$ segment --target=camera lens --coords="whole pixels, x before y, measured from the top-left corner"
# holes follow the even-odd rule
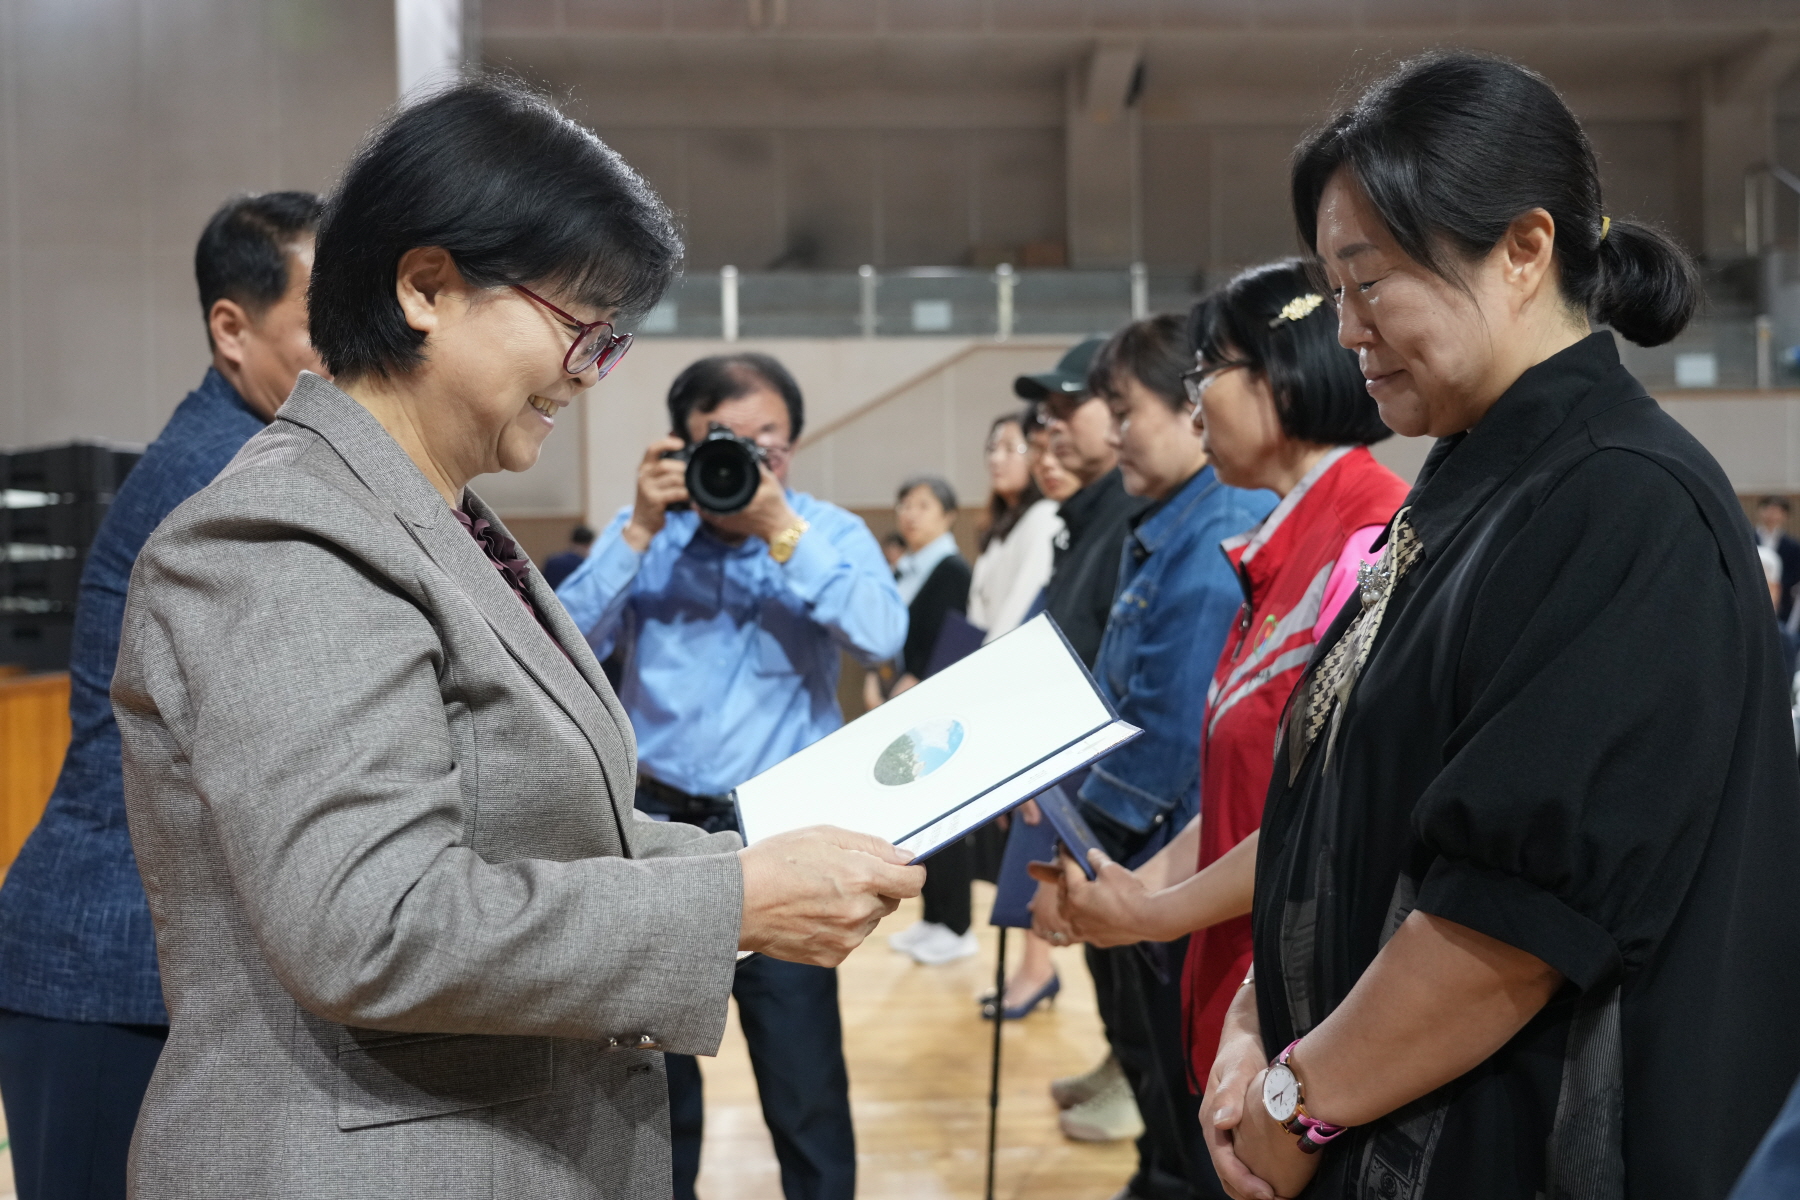
[[[727,436],[708,438],[692,448],[685,474],[686,487],[694,503],[707,511],[722,515],[740,511],[750,503],[761,483],[760,465],[754,450],[742,440]]]

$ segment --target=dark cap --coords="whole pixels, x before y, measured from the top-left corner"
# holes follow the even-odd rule
[[[1052,371],[1020,376],[1015,379],[1014,390],[1019,397],[1032,401],[1041,400],[1050,395],[1075,395],[1087,392],[1087,375],[1092,362],[1106,340],[1095,336],[1080,343],[1065,353]]]

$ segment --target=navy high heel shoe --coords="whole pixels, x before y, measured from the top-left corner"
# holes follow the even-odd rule
[[[1006,1009],[1004,1015],[1004,1020],[1019,1020],[1030,1014],[1040,1003],[1045,1003],[1053,1000],[1060,990],[1060,977],[1053,973],[1049,981],[1023,1003]],[[981,998],[981,1012],[984,1019],[994,1020],[999,998],[990,994]]]

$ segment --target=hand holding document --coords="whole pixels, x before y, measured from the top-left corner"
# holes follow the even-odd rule
[[[1119,718],[1049,616],[1039,616],[739,787],[735,794],[747,843],[806,826],[831,825],[876,835],[921,859],[1033,796],[1142,732]]]

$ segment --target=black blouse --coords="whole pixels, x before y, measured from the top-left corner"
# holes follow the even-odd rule
[[[958,554],[952,554],[939,561],[923,583],[909,606],[909,626],[901,657],[903,669],[918,679],[924,679],[948,612],[966,613],[972,573],[968,563]]]
[[[1266,805],[1253,919],[1257,994],[1265,1042],[1272,1055],[1329,1015],[1413,907],[1470,927],[1538,956],[1569,980],[1552,1002],[1497,1054],[1463,1078],[1334,1144],[1307,1196],[1425,1200],[1527,1199],[1552,1194],[1690,1200],[1723,1197],[1800,1070],[1800,923],[1789,908],[1800,873],[1800,780],[1773,615],[1747,521],[1719,465],[1621,368],[1611,334],[1596,334],[1525,373],[1473,430],[1436,445],[1407,504],[1424,556],[1400,579],[1334,741],[1320,736],[1291,774],[1285,745]],[[1353,601],[1322,642],[1314,670],[1358,614]]]

